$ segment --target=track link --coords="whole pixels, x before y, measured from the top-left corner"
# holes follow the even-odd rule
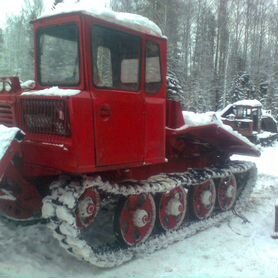
[[[162,233],[154,232],[147,241],[136,246],[132,247],[121,247],[114,238],[112,243],[108,243],[100,245],[91,244],[87,237],[77,228],[75,213],[79,197],[89,188],[95,188],[103,195],[102,206],[103,215],[110,210],[111,213],[115,208],[115,204],[120,197],[143,193],[150,193],[155,194],[169,191],[174,188],[181,185],[189,190],[194,186],[209,179],[219,179],[233,174],[237,176],[241,184],[234,209],[238,212],[243,209],[255,184],[257,170],[254,163],[248,162],[231,162],[224,168],[190,169],[186,172],[180,173],[165,174],[154,176],[145,181],[131,181],[120,184],[116,184],[103,181],[101,177],[89,177],[85,176],[78,180],[73,181],[63,177],[51,184],[51,195],[44,198],[42,211],[43,217],[50,220],[48,226],[53,232],[55,238],[59,241],[60,245],[77,258],[88,262],[96,266],[108,268],[120,265],[130,260],[134,257],[153,252],[166,247],[171,244],[191,236],[216,224],[233,215],[232,210],[219,213],[215,212],[213,216],[206,220],[198,221],[187,220],[179,229],[175,231]],[[100,229],[103,233],[101,220],[94,222],[92,229]],[[109,218],[107,222],[112,221]],[[106,222],[103,217],[102,221]]]

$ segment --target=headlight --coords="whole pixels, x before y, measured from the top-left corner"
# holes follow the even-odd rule
[[[12,92],[13,88],[11,79],[9,78],[0,78],[0,93],[9,92],[9,93]]]
[[[12,89],[11,82],[8,78],[8,80],[6,80],[4,84],[6,85],[4,86],[5,88],[4,87],[5,91],[10,92],[11,92]]]

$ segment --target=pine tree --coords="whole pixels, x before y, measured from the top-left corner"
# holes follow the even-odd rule
[[[241,73],[243,74],[238,74],[232,81],[231,88],[226,97],[227,103],[225,104],[232,103],[233,103],[240,100],[249,99],[254,99],[256,89],[251,79],[250,78],[249,74],[245,73]]]

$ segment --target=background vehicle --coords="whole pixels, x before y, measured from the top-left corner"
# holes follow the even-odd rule
[[[255,143],[259,143],[263,145],[263,146],[272,144],[277,138],[278,133],[276,120],[272,117],[270,113],[266,113],[262,108],[262,104],[256,100],[243,100],[229,105],[220,112],[222,118],[224,123],[231,126],[235,130],[244,136],[245,136],[251,141]]]
[[[36,84],[33,90],[24,93],[18,86],[18,78],[1,78],[2,88],[0,96],[0,121],[7,126],[16,126],[26,134],[24,140],[18,144],[13,140],[18,135],[14,132],[8,139],[13,142],[6,151],[1,162],[2,172],[0,204],[2,214],[17,220],[27,220],[40,215],[41,210],[44,217],[50,220],[49,226],[60,243],[67,251],[79,258],[102,267],[118,265],[132,258],[136,253],[156,250],[216,223],[228,216],[237,199],[240,206],[256,181],[256,169],[253,163],[229,161],[230,155],[234,153],[259,156],[257,148],[243,137],[228,129],[212,115],[200,124],[193,121],[189,122],[179,103],[172,100],[167,100],[167,41],[155,24],[144,18],[130,15],[126,18],[112,13],[97,14],[79,11],[54,15],[34,21],[35,45]],[[194,220],[205,220],[210,217],[211,221],[204,221],[201,225]],[[12,159],[6,157],[12,152]],[[14,149],[14,144],[20,147]]]

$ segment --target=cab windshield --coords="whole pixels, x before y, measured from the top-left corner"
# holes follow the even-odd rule
[[[75,86],[79,84],[80,80],[80,69],[79,48],[78,29],[75,24],[67,24],[69,25],[55,26],[39,29],[37,42],[38,68],[39,84],[47,86]]]

